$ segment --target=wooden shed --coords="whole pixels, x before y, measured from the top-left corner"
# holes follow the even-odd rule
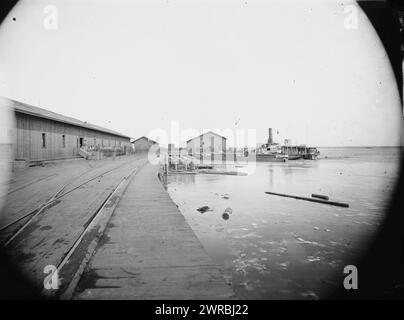
[[[114,131],[69,117],[44,109],[13,100],[7,99],[7,106],[13,109],[15,114],[15,131],[13,135],[14,142],[13,147],[14,156],[15,160],[50,160],[70,158],[78,156],[80,149],[85,150],[120,149],[125,153],[131,149],[130,137]]]
[[[150,148],[154,145],[158,145],[159,144],[155,141],[145,136],[143,136],[133,141],[134,149],[136,153],[143,152],[148,152]]]

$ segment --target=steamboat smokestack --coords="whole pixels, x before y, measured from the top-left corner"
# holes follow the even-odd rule
[[[270,144],[274,144],[273,143],[272,128],[269,128],[269,133],[268,131],[269,135],[268,138],[268,142],[266,143]]]

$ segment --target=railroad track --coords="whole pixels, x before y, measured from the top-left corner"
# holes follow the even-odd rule
[[[28,182],[20,186],[10,190],[0,196],[0,198],[9,196],[10,195],[21,190],[40,182],[45,181],[48,179],[57,175],[58,174],[54,173],[44,177],[38,178]],[[88,163],[88,166],[92,169],[96,169],[98,164],[94,164]],[[85,172],[88,172],[86,169]],[[0,230],[1,232],[1,228]]]
[[[39,182],[49,179],[49,178],[54,176],[56,175],[55,173],[41,178],[36,179],[27,183],[23,185],[10,190],[7,192],[1,195],[0,194],[0,198],[5,197],[11,194],[21,190]]]
[[[3,249],[10,245],[16,237],[24,231],[36,218],[50,206],[58,201],[63,197],[93,181],[114,171],[128,164],[132,163],[136,159],[132,159],[112,168],[94,176],[65,191],[69,185],[71,185],[76,181],[86,175],[93,171],[87,171],[80,174],[61,186],[55,193],[53,193],[49,199],[33,210],[30,211],[15,219],[4,226],[0,227],[0,233],[10,228],[15,225],[19,222],[25,219],[29,218],[26,222],[16,229],[16,231],[12,233],[2,245]],[[95,170],[94,168],[91,169]]]

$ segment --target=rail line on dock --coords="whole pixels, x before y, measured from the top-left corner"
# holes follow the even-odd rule
[[[23,189],[37,183],[48,179],[51,177],[55,176],[56,175],[55,173],[41,178],[36,179],[32,181],[28,182],[23,185],[10,190],[7,192],[1,195],[0,194],[0,198],[4,197],[8,197],[7,196]]]
[[[69,262],[70,258],[74,255],[77,249],[81,244],[84,238],[90,231],[98,222],[98,221],[104,213],[104,209],[105,209],[107,205],[113,198],[117,191],[125,181],[129,181],[132,176],[137,172],[138,168],[134,168],[128,175],[124,176],[114,188],[102,202],[98,209],[97,209],[83,225],[84,229],[79,236],[69,248],[64,255],[61,260],[57,267],[49,276],[51,278],[56,272],[60,274],[65,265]],[[41,292],[46,296],[49,296],[49,293],[45,289]],[[66,289],[62,293],[58,293],[58,297],[65,293]]]
[[[2,227],[1,226],[0,232],[6,230],[20,221],[30,217],[28,221],[27,221],[10,236],[2,246],[4,248],[6,247],[39,216],[44,210],[57,201],[68,194],[105,175],[121,168],[126,165],[131,163],[136,159],[132,159],[114,167],[86,180],[78,185],[64,192],[68,186],[73,184],[73,183],[94,170],[99,168],[93,168],[89,171],[83,172],[66,183],[61,186],[56,192],[51,195],[49,199],[44,202],[36,208],[26,213]]]

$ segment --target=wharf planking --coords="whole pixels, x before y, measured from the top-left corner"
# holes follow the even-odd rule
[[[127,188],[119,203],[94,255],[80,281],[74,298],[79,299],[234,299],[235,295],[230,285],[226,283],[220,271],[220,265],[216,264],[207,254],[201,243],[158,179],[157,175],[158,167],[148,163],[137,174]]]

